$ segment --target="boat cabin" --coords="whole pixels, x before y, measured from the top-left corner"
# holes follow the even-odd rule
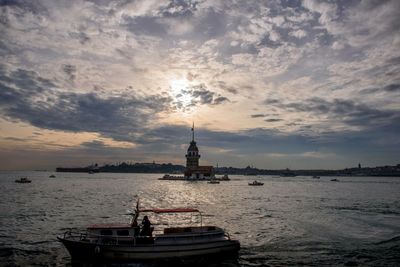
[[[214,226],[202,226],[202,220],[200,220],[200,226],[171,227],[167,227],[158,232],[153,236],[144,236],[140,235],[140,227],[129,224],[95,224],[87,226],[87,232],[84,239],[91,243],[114,244],[160,244],[183,243],[203,242],[210,239],[225,239],[225,232],[221,228]],[[200,211],[196,209],[184,208],[179,208],[175,209],[141,209],[140,212],[152,212],[156,214],[169,213],[187,213],[196,212],[201,215]],[[153,227],[150,232],[153,233]]]

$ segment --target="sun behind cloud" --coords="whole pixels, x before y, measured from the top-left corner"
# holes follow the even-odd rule
[[[190,106],[192,102],[192,97],[188,90],[190,85],[189,86],[189,82],[185,79],[174,79],[169,81],[170,88],[171,90],[172,96],[177,104],[182,107],[184,108]]]

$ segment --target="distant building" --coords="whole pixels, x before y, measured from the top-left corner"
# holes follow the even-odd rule
[[[186,158],[186,163],[185,178],[190,179],[209,179],[214,176],[214,171],[213,166],[200,166],[199,163],[200,153],[199,155],[199,150],[194,139],[194,123],[191,130],[192,132],[192,140],[187,151]]]

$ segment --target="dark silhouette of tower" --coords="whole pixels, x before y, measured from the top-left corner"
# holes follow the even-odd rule
[[[200,157],[198,148],[194,139],[194,122],[191,131],[192,129],[192,140],[187,151],[186,158],[186,168],[189,169],[195,169],[199,167],[199,159]]]

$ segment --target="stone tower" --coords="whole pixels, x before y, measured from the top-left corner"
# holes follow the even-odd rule
[[[187,151],[186,158],[187,159],[186,164],[186,168],[189,169],[194,169],[198,168],[199,164],[199,159],[200,157],[198,148],[195,141],[194,140],[194,122],[191,131],[192,129],[192,140],[190,143],[190,145]]]

